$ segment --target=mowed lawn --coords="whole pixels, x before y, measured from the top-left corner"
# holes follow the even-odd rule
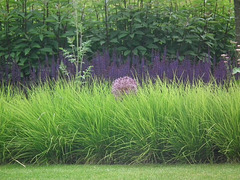
[[[240,164],[201,164],[197,165],[61,165],[39,166],[27,165],[25,169],[23,166],[17,165],[4,165],[0,166],[0,180],[11,179],[17,180],[20,179],[58,179],[94,179],[99,180],[104,179],[117,179],[135,180],[143,179],[141,180],[150,179],[164,179],[169,180],[187,179],[191,180],[198,179],[208,179],[214,180],[212,179],[220,180],[218,179],[227,180],[236,180],[240,179]]]

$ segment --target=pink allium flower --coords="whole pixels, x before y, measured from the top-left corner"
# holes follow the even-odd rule
[[[113,94],[116,98],[120,97],[125,94],[129,94],[131,93],[136,94],[137,92],[137,84],[135,80],[127,76],[124,76],[126,77],[122,77],[117,79],[113,82],[112,88],[112,92]]]

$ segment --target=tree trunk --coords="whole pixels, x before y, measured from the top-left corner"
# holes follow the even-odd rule
[[[240,43],[240,0],[234,0],[234,4],[235,18],[235,22],[236,28],[235,26],[236,32],[236,40],[239,45]]]

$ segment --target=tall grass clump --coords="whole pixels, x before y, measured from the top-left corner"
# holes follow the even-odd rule
[[[239,84],[232,82],[227,88],[213,83],[206,84],[200,81],[194,84],[186,83],[186,84],[174,82],[170,83],[165,80],[158,79],[154,84],[150,79],[138,84],[138,90],[136,94],[129,94],[118,100],[111,92],[111,83],[95,80],[91,83],[80,86],[75,83],[63,81],[59,81],[55,83],[46,83],[30,89],[24,93],[18,90],[13,90],[10,94],[2,88],[0,92],[0,122],[1,126],[0,133],[0,163],[15,162],[23,164],[28,163],[44,164],[61,163],[93,163],[116,164],[149,163],[173,163],[177,162],[190,163],[236,161],[240,161],[240,125],[240,92]]]

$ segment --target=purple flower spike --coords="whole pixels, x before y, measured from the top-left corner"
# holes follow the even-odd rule
[[[123,77],[116,79],[113,83],[112,88],[112,92],[116,99],[117,98],[118,98],[124,95],[125,94],[129,94],[131,93],[136,94],[137,92],[137,84],[135,80],[127,76],[124,77]]]

